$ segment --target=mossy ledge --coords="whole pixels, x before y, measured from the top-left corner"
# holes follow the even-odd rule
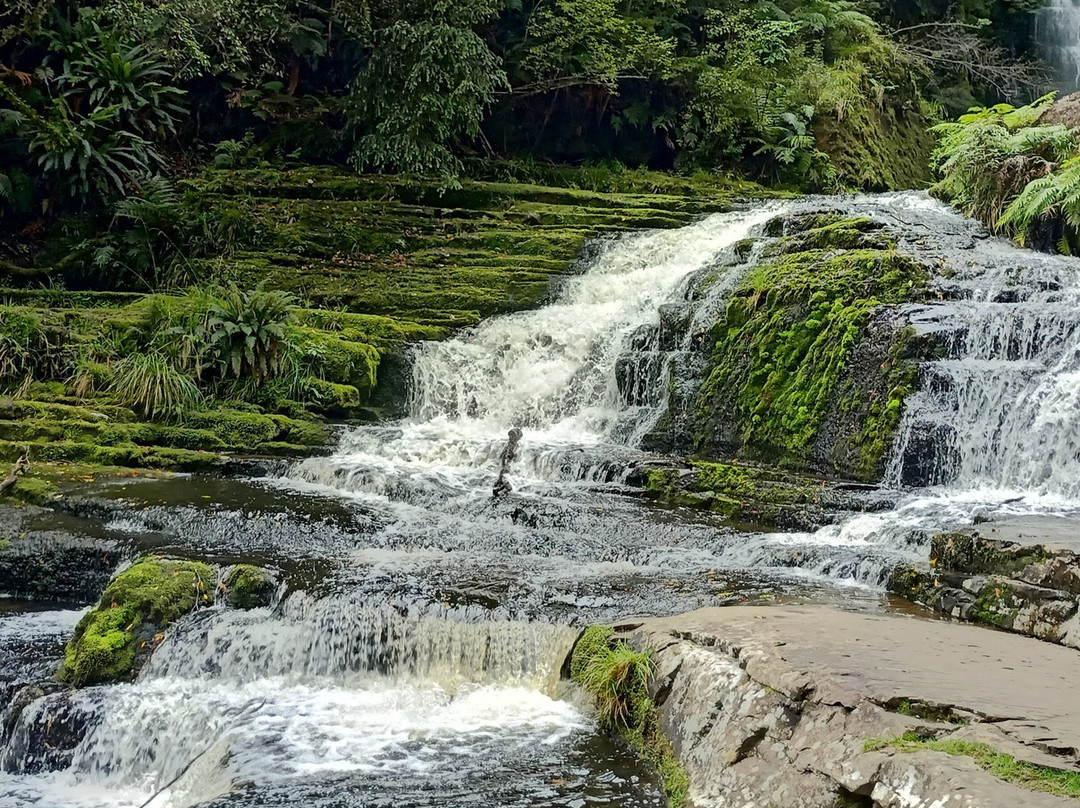
[[[781,219],[765,228],[776,240],[767,245],[766,256],[741,279],[730,298],[723,318],[710,331],[711,349],[697,394],[691,400],[674,402],[673,412],[683,412],[690,453],[705,459],[736,458],[793,470],[807,470],[870,482],[879,478],[906,397],[915,386],[915,362],[923,345],[892,313],[902,304],[921,299],[927,292],[929,272],[911,257],[895,250],[886,233],[873,222],[825,213]]]
[[[369,421],[396,414],[405,398],[402,355],[409,342],[443,338],[490,315],[533,307],[545,300],[553,281],[571,273],[588,238],[633,230],[678,227],[703,214],[731,209],[733,197],[777,195],[760,187],[705,175],[683,178],[649,172],[628,172],[607,190],[582,190],[588,173],[568,169],[551,178],[559,187],[514,181],[512,176],[490,181],[467,181],[452,190],[413,178],[359,175],[340,169],[266,164],[250,169],[205,168],[182,182],[184,215],[205,215],[229,228],[223,248],[184,255],[167,283],[147,294],[101,288],[84,258],[65,257],[61,227],[39,259],[54,265],[30,277],[0,277],[0,344],[9,345],[0,381],[0,461],[28,453],[33,463],[61,462],[190,471],[216,466],[227,453],[302,454],[329,442],[323,419]],[[171,360],[200,389],[200,401],[166,417],[153,417],[125,396],[116,369],[126,357],[152,355],[207,326],[209,300],[232,284],[246,292],[260,286],[289,293],[291,304],[280,342],[288,345],[296,373],[263,380],[237,379],[213,359],[189,369],[182,348]],[[66,224],[89,241],[98,236],[78,217]],[[32,482],[23,491],[36,502],[48,499]],[[39,285],[46,273],[52,285]]]
[[[66,648],[64,660],[58,675],[60,681],[79,686],[132,679],[162,637],[162,633],[169,625],[198,607],[210,604],[216,575],[212,567],[205,563],[145,557],[114,577],[106,589],[99,604],[82,618]]]
[[[572,650],[569,663],[570,677],[593,697],[598,709],[602,726],[623,739],[646,761],[655,768],[663,783],[670,808],[682,808],[686,803],[688,784],[686,772],[675,757],[670,742],[660,729],[658,710],[650,694],[653,667],[652,654],[647,651],[637,651],[624,641],[616,638],[612,626],[597,625],[586,628]]]
[[[711,510],[734,521],[753,523],[765,526],[798,529],[812,529],[826,522],[824,506],[834,501],[829,496],[832,491],[824,481],[794,474],[735,463],[720,463],[705,461],[692,461],[688,468],[655,468],[646,470],[639,479],[649,497],[671,505]]]

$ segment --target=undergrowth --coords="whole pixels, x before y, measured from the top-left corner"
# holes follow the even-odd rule
[[[570,667],[571,678],[594,697],[603,728],[622,736],[643,758],[654,766],[661,777],[671,808],[682,808],[687,798],[688,782],[686,772],[675,758],[669,741],[659,728],[658,710],[647,690],[654,671],[654,664],[651,651],[638,651],[622,640],[612,642],[614,631],[610,626],[593,626],[586,629],[573,651]]]

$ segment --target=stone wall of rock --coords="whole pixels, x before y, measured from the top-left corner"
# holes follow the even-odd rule
[[[894,570],[889,582],[890,590],[936,611],[961,619],[992,626],[1080,649],[1080,555],[1069,536],[1054,535],[1054,530],[1069,529],[1066,523],[1054,525],[1052,519],[1038,523],[985,522],[977,527],[935,535],[931,542],[929,570],[905,565]]]

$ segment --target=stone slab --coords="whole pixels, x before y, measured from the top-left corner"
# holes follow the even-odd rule
[[[764,684],[801,699],[812,693],[815,700],[854,708],[865,699],[882,705],[907,700],[960,708],[994,722],[1009,720],[1009,733],[1022,743],[1080,758],[1080,654],[1075,650],[984,627],[898,615],[873,615],[826,607],[765,607],[708,608],[670,618],[645,621],[641,628],[651,633],[673,633],[702,645],[723,644],[739,647],[739,656],[752,676]]]

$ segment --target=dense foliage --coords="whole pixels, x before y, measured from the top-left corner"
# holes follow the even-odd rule
[[[358,171],[410,171],[454,181],[466,156],[531,156],[565,161],[612,160],[660,168],[693,165],[812,188],[847,185],[885,186],[899,182],[892,174],[853,172],[841,153],[852,145],[821,133],[840,124],[870,130],[874,116],[889,115],[889,125],[924,124],[925,65],[891,40],[869,11],[897,26],[935,13],[894,4],[877,11],[848,0],[771,0],[749,5],[728,0],[407,0],[19,0],[0,13],[0,216],[23,223],[44,212],[104,209],[144,189],[155,174],[173,175],[202,155],[234,163],[248,154],[321,162],[350,162]]]
[[[941,178],[932,190],[971,216],[981,219],[997,232],[1016,237],[1020,242],[1073,253],[1080,245],[1080,131],[1047,117],[1053,100],[1052,94],[1020,108],[1002,104],[989,108],[977,108],[953,122],[939,124],[935,129],[940,139],[933,157]]]

